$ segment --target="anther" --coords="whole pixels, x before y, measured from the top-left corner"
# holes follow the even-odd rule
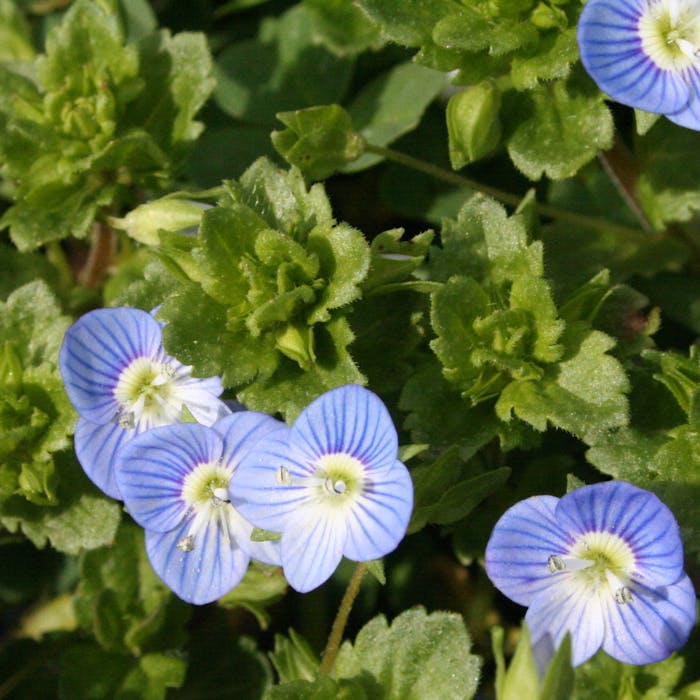
[[[116,416],[116,421],[120,428],[125,429],[133,429],[135,426],[135,420],[134,413],[130,411],[120,411]]]
[[[291,476],[289,471],[285,466],[281,466],[276,470],[275,477],[276,483],[283,485],[291,485],[292,481]]]
[[[214,488],[212,491],[212,503],[215,507],[219,507],[226,504],[230,503],[227,490],[223,488]]]
[[[194,548],[194,535],[188,535],[178,542],[176,546],[179,550],[185,553],[191,552]]]
[[[550,573],[554,573],[565,570],[566,566],[563,560],[560,556],[556,555],[550,555],[547,561],[547,566]]]
[[[346,490],[346,485],[343,480],[333,481],[332,477],[328,477],[325,481],[325,486],[327,491],[332,492],[339,495],[344,493]]]
[[[632,593],[628,587],[623,586],[614,591],[614,597],[615,601],[619,604],[624,604],[631,603],[634,599]]]

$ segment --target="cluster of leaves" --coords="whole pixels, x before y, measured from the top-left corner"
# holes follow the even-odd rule
[[[5,213],[0,224],[10,228],[12,239],[20,250],[30,250],[46,242],[70,236],[84,237],[101,211],[135,202],[134,188],[166,188],[187,149],[201,131],[201,125],[192,119],[213,89],[210,58],[202,35],[182,33],[173,37],[167,31],[139,33],[138,41],[125,42],[124,30],[117,14],[106,10],[99,3],[75,2],[62,22],[47,36],[45,53],[31,61],[6,63],[0,67],[0,156],[3,176],[11,182],[15,202]]]
[[[6,200],[2,221],[15,246],[0,243],[0,525],[4,562],[0,593],[15,638],[1,646],[0,666],[19,697],[163,699],[173,687],[182,698],[471,698],[479,691],[488,698],[693,698],[697,693],[697,671],[679,655],[649,667],[631,668],[600,654],[574,671],[564,644],[542,679],[535,671],[526,630],[496,596],[478,564],[494,522],[514,501],[539,493],[556,494],[609,475],[655,491],[679,517],[693,578],[700,549],[700,478],[698,266],[698,134],[646,115],[610,107],[579,65],[574,31],[581,4],[573,0],[232,0],[217,7],[195,1],[184,20],[175,1],[77,0],[67,9],[0,0],[0,195]],[[216,607],[190,610],[159,581],[149,566],[140,532],[117,505],[100,495],[83,474],[71,450],[75,415],[61,386],[56,357],[67,326],[89,306],[123,304],[158,310],[167,350],[202,376],[221,375],[229,398],[289,421],[318,394],[348,382],[365,384],[384,398],[397,424],[416,494],[408,538],[364,590],[331,674],[320,674],[319,654],[349,570],[343,567],[325,589],[301,599],[288,592],[280,571],[256,565]],[[85,290],[86,269],[96,265],[110,273],[106,284]],[[112,242],[106,247],[81,243],[96,221]],[[512,214],[477,187],[516,207]],[[450,166],[489,184],[459,179]],[[42,676],[29,684],[27,670],[41,666]],[[697,634],[684,656],[697,652]]]

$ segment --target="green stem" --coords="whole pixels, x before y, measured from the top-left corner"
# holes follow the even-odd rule
[[[365,150],[397,163],[424,173],[450,184],[471,189],[489,195],[502,202],[517,207],[520,203],[522,198],[517,195],[481,183],[412,156],[384,147],[367,144]],[[649,235],[637,229],[613,223],[601,218],[583,215],[546,204],[536,203],[536,209],[539,214],[580,226],[611,232],[625,239],[637,242],[641,239],[648,240]]]
[[[333,668],[340,646],[347,621],[354,601],[359,591],[362,579],[366,571],[366,563],[360,562],[355,569],[349,583],[339,607],[338,612],[332,626],[326,647],[322,656],[322,661],[319,668],[321,674],[330,674]]]

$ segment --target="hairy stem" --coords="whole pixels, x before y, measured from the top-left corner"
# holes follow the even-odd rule
[[[366,150],[389,160],[424,173],[450,184],[471,189],[493,197],[504,203],[517,207],[521,201],[521,197],[481,183],[412,156],[388,148],[367,144]],[[649,239],[649,234],[643,231],[611,222],[598,217],[592,217],[562,209],[547,204],[535,203],[536,209],[539,214],[554,219],[571,223],[579,226],[608,231],[614,233],[623,239],[637,242]]]
[[[339,607],[338,612],[332,626],[326,647],[322,656],[322,661],[319,668],[320,674],[330,674],[333,668],[340,646],[347,621],[354,601],[359,591],[362,579],[366,571],[366,563],[360,562],[355,569],[349,583]]]

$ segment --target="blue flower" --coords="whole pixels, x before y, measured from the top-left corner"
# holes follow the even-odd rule
[[[68,329],[59,356],[60,369],[67,393],[79,416],[75,432],[75,446],[78,459],[87,475],[103,492],[114,498],[121,498],[113,467],[115,457],[121,446],[138,434],[153,427],[180,422],[185,407],[198,422],[209,425],[230,411],[218,397],[224,390],[218,377],[196,379],[191,376],[190,369],[164,352],[161,325],[149,313],[133,308],[97,309],[87,313]]]
[[[194,423],[180,423],[153,429],[138,435],[122,448],[117,458],[116,475],[124,502],[131,515],[146,531],[145,539],[147,554],[156,573],[182,599],[195,604],[204,604],[217,599],[237,585],[245,573],[251,556],[266,563],[280,565],[277,542],[251,542],[252,525],[243,518],[231,504],[229,497],[229,482],[242,457],[263,437],[284,425],[263,414],[244,411],[227,416],[210,427]]]
[[[619,102],[650,112],[664,114],[673,122],[694,129],[700,129],[700,14],[696,0],[589,0],[582,11],[578,26],[578,41],[584,66],[602,90]]]
[[[343,556],[356,561],[374,560],[392,551],[404,536],[412,510],[413,488],[407,469],[397,458],[398,443],[397,434],[386,407],[376,395],[358,386],[348,385],[327,392],[304,409],[291,428],[272,434],[245,456],[230,483],[231,501],[242,514],[259,528],[281,533],[281,555],[285,576],[292,587],[302,593],[320,585],[331,576]]]
[[[559,499],[549,496],[535,496],[515,504],[497,522],[486,549],[486,571],[496,587],[515,602],[529,607],[525,619],[530,629],[535,649],[556,649],[568,630],[572,639],[572,659],[574,666],[583,663],[601,647],[611,656],[625,663],[640,665],[662,660],[685,643],[695,620],[696,602],[692,584],[683,571],[683,550],[678,526],[672,513],[654,494],[624,482],[606,482],[579,488]]]

